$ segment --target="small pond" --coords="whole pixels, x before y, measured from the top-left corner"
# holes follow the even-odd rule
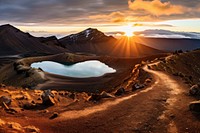
[[[86,61],[73,64],[72,63],[64,62],[64,63],[49,61],[45,61],[33,63],[32,62],[31,67],[36,68],[40,68],[45,71],[50,73],[65,76],[79,78],[80,78],[99,77],[105,75],[103,74],[111,73],[115,73],[116,71],[116,70],[101,62],[97,60],[88,60],[90,61]]]

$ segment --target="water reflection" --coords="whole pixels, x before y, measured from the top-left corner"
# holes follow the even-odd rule
[[[73,64],[65,62],[66,63],[61,63],[50,61],[45,61],[33,63],[32,62],[31,67],[36,68],[40,68],[45,71],[51,73],[65,76],[81,78],[96,77],[102,76],[103,75],[107,73],[112,73],[116,72],[116,70],[97,60],[89,60],[91,61],[78,62],[80,63]]]

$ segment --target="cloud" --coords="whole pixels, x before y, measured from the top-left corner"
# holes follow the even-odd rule
[[[37,25],[64,25],[99,24],[105,24],[116,23],[146,21],[154,21],[179,19],[196,18],[200,18],[199,0],[137,0],[89,0],[50,0],[46,1],[38,0],[0,0],[0,23],[23,24],[29,24],[29,23]]]
[[[165,24],[152,24],[140,23],[136,23],[132,25],[135,27],[145,26],[152,27],[175,27],[173,25]]]
[[[125,15],[121,12],[117,11],[118,12],[113,12],[109,14],[95,15],[89,16],[90,19],[99,19],[103,20],[107,22],[112,22],[116,23],[125,22],[126,20],[126,19]]]
[[[135,11],[140,10],[142,10],[156,16],[166,15],[179,14],[183,14],[185,12],[185,8],[182,6],[178,5],[174,5],[170,2],[162,2],[159,0],[148,1],[142,0],[136,0],[132,2],[133,1],[129,0],[128,3],[130,9]]]
[[[187,38],[196,39],[200,39],[200,33],[190,32],[178,32],[174,31],[162,30],[144,30],[146,31],[136,32],[134,33],[135,35],[140,36],[148,37],[163,38]]]
[[[93,23],[98,23],[100,22],[96,20],[90,21],[92,20],[88,18],[88,16],[101,14],[108,14],[113,12],[117,12],[119,10],[123,10],[128,7],[127,6],[127,1],[122,2],[122,1],[109,0],[109,2],[106,0],[83,0],[85,1],[75,0],[72,1],[68,0],[53,0],[43,1],[35,0],[37,1],[27,0],[12,0],[6,1],[0,0],[0,21],[4,20],[8,22],[26,23],[53,24],[84,24],[88,22]]]

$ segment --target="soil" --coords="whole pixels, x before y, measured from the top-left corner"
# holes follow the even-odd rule
[[[134,92],[130,92],[122,96],[114,98],[104,99],[96,103],[90,102],[86,100],[81,99],[77,100],[68,100],[67,103],[65,99],[65,104],[59,103],[59,104],[45,109],[29,110],[25,110],[13,115],[6,113],[2,110],[1,113],[1,119],[5,121],[13,121],[19,123],[23,126],[29,125],[33,125],[38,128],[39,128],[41,132],[46,132],[50,133],[57,132],[134,132],[138,133],[143,132],[165,133],[188,132],[197,132],[200,130],[199,123],[200,125],[199,117],[195,114],[189,111],[188,104],[195,99],[188,95],[188,86],[180,79],[169,75],[160,71],[156,71],[150,70],[145,65],[144,70],[152,75],[154,80],[152,82],[149,86],[143,89]],[[51,117],[54,112],[58,112],[58,117],[54,119],[50,120],[49,117]],[[87,94],[82,93],[82,97]]]

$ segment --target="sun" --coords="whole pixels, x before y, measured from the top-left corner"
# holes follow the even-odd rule
[[[132,26],[130,25],[126,25],[128,26],[123,26],[122,28],[122,32],[124,32],[124,35],[128,37],[132,37],[134,34],[133,33],[134,31]]]
[[[131,37],[132,35],[133,37],[133,32],[129,30],[127,31],[125,31],[125,36]]]

